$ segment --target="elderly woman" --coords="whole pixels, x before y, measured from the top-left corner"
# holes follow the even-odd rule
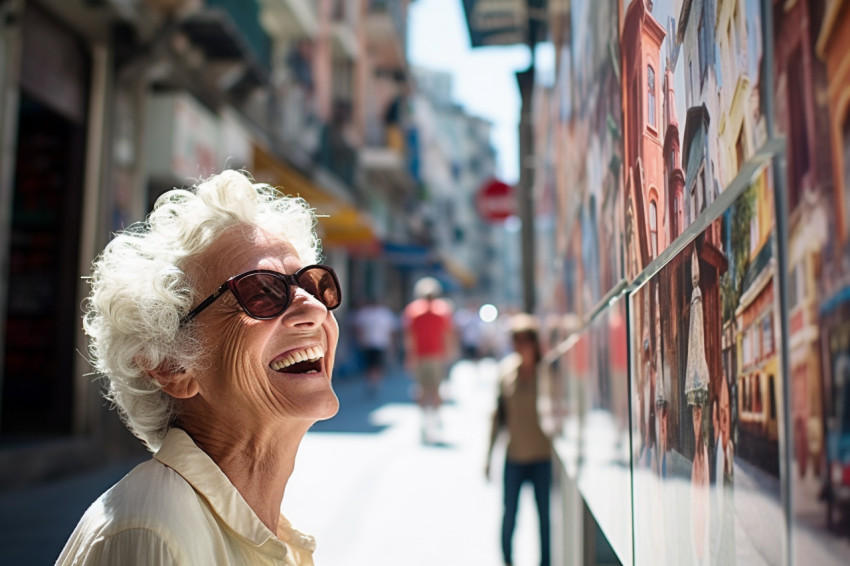
[[[189,189],[165,192],[146,221],[115,236],[95,262],[84,322],[95,367],[106,379],[109,399],[115,404],[129,429],[153,452],[153,458],[135,468],[87,509],[56,564],[274,564],[313,565],[314,539],[295,530],[279,511],[299,444],[312,423],[335,416],[339,403],[330,383],[339,328],[331,311],[341,304],[339,281],[331,268],[317,264],[319,252],[312,209],[301,199],[280,196],[272,187],[254,183],[237,171],[226,171]]]

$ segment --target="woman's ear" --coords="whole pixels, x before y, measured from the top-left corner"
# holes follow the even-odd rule
[[[176,366],[170,361],[166,360],[156,368],[147,372],[149,376],[156,380],[160,385],[163,391],[175,398],[180,399],[187,399],[193,397],[198,394],[200,388],[198,381],[195,376],[195,371]]]

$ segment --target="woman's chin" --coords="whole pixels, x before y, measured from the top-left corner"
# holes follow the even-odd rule
[[[317,421],[327,420],[333,417],[338,413],[340,406],[339,400],[333,390],[329,390],[316,395],[310,400],[309,405],[305,407],[304,413],[304,417]]]
[[[333,399],[328,400],[321,417],[316,420],[326,420],[336,416],[339,411],[340,405],[339,401],[335,394],[333,394]]]

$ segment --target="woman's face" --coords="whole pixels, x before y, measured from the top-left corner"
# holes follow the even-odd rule
[[[291,305],[279,316],[271,320],[255,320],[242,310],[231,292],[227,292],[197,318],[201,339],[209,353],[206,359],[208,366],[199,372],[200,394],[208,404],[208,412],[223,419],[223,423],[246,425],[246,420],[257,420],[261,424],[289,418],[317,421],[335,415],[339,406],[331,381],[339,330],[333,314],[314,297],[302,289],[293,286]],[[228,229],[189,269],[202,282],[198,291],[199,300],[211,293],[230,277],[252,270],[263,269],[290,274],[304,266],[292,245],[257,228],[237,226]],[[296,359],[313,359],[318,356],[318,361],[308,364],[288,365]]]
[[[513,343],[515,351],[520,354],[524,363],[529,364],[534,364],[537,360],[537,347],[535,338],[531,335],[526,333],[519,333],[513,336]]]

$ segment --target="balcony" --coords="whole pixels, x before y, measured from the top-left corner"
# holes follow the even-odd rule
[[[370,0],[364,23],[367,41],[375,59],[376,68],[383,71],[392,71],[401,70],[406,72],[407,67],[406,50],[406,15],[400,2],[389,0]]]
[[[318,20],[315,2],[311,0],[259,0],[260,12],[260,20],[267,32],[277,40],[285,42],[315,37],[318,32]]]
[[[181,21],[181,29],[186,36],[203,54],[210,67],[214,69],[222,69],[219,74],[224,88],[236,93],[245,92],[267,83],[271,67],[271,40],[260,23],[260,6],[257,0],[204,0],[200,9],[193,11]]]
[[[314,156],[314,164],[330,172],[344,184],[347,191],[353,191],[355,184],[355,179],[357,168],[357,151],[344,139],[342,127],[332,124],[326,124],[322,127],[317,150]]]
[[[386,123],[380,128],[373,128],[367,139],[367,145],[360,150],[358,157],[359,167],[363,174],[363,180],[370,189],[378,189],[387,194],[402,195],[412,195],[416,188],[416,181],[412,173],[408,158],[406,133],[403,127],[397,123]]]

